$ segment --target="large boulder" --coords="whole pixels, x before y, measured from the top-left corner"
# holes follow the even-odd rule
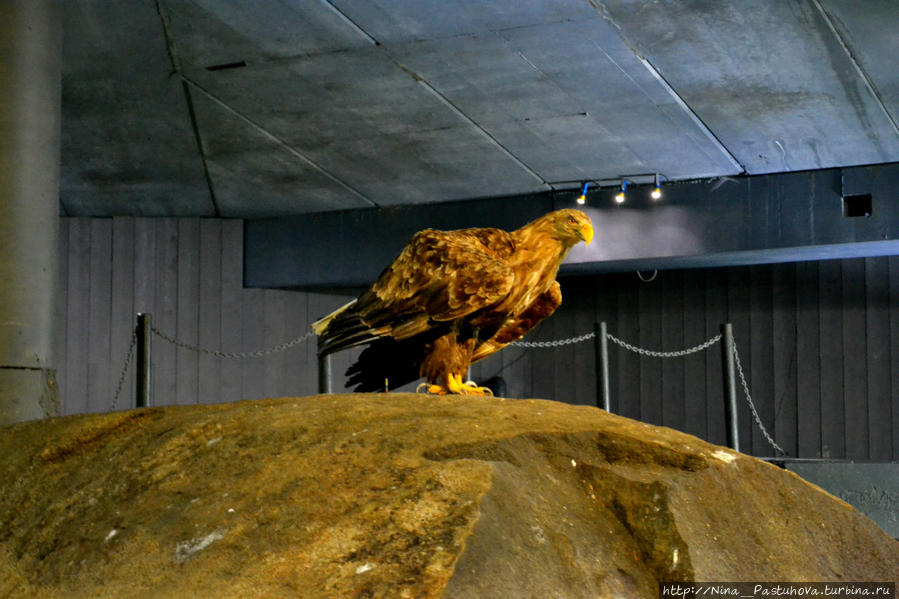
[[[595,409],[539,400],[508,400],[399,394],[312,396],[208,406],[173,407],[63,418],[21,424],[0,430],[0,597],[118,598],[175,597],[472,597],[598,597],[657,598],[659,581],[830,581],[893,580],[899,569],[899,543],[847,504],[780,468],[672,430],[647,425]]]

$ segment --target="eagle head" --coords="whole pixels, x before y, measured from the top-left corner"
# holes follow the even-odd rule
[[[549,214],[554,231],[556,237],[568,246],[573,246],[583,240],[588,246],[594,235],[591,219],[583,212],[575,209],[562,209]]]

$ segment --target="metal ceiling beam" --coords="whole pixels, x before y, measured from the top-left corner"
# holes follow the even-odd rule
[[[608,188],[588,191],[585,210],[593,219],[597,237],[591,246],[576,245],[563,268],[562,274],[592,274],[617,271],[718,266],[899,254],[899,207],[894,200],[899,183],[899,163],[882,165],[731,178],[675,183],[663,186],[664,197],[658,202],[649,198],[650,185],[628,187],[627,201],[620,206],[611,198],[618,189]],[[245,221],[244,283],[249,287],[300,288],[358,287],[372,282],[416,231],[428,227],[447,229],[490,225],[511,230],[553,208],[574,207],[578,189],[522,196],[404,208],[326,213],[303,217]],[[871,194],[871,216],[845,217],[842,196]]]

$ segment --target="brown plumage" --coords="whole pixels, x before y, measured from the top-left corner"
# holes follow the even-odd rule
[[[462,384],[470,364],[492,354],[524,335],[561,304],[561,293],[556,277],[559,266],[572,247],[580,241],[590,242],[593,232],[590,220],[581,210],[563,209],[544,215],[512,233],[494,228],[477,228],[452,231],[424,230],[416,234],[391,265],[384,270],[376,282],[357,299],[314,324],[322,355],[358,345],[368,345],[347,373],[357,391],[383,390],[386,379],[391,389],[423,377],[430,383],[429,391],[436,393],[483,393],[487,390]]]

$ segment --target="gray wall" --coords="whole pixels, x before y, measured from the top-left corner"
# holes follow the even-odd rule
[[[899,459],[899,324],[899,256],[709,269],[661,271],[653,282],[642,283],[634,273],[568,278],[563,281],[564,302],[558,313],[530,335],[529,340],[559,339],[590,332],[595,321],[606,320],[611,334],[649,349],[678,349],[695,345],[718,333],[720,323],[730,321],[761,418],[790,455],[805,457],[846,457],[862,460]],[[205,219],[65,218],[61,225],[60,382],[63,414],[109,410],[129,344],[136,311],[150,312],[157,328],[187,342],[225,351],[249,351],[269,347],[302,335],[313,320],[350,299],[347,295],[242,288],[242,221]],[[719,444],[725,440],[719,347],[677,361],[644,358],[610,345],[614,412],[683,430]],[[202,356],[154,338],[153,388],[155,405],[222,402],[263,397],[313,394],[317,390],[315,346],[311,343],[263,358],[233,360]],[[511,348],[473,367],[473,378],[480,381],[497,374],[505,377],[512,397],[543,397],[585,404],[596,403],[593,344],[588,342],[552,350]],[[742,450],[757,455],[773,455],[759,433],[741,396],[740,429]],[[127,375],[118,408],[133,406],[133,369]],[[354,355],[335,356],[335,390],[341,389],[342,373]]]

